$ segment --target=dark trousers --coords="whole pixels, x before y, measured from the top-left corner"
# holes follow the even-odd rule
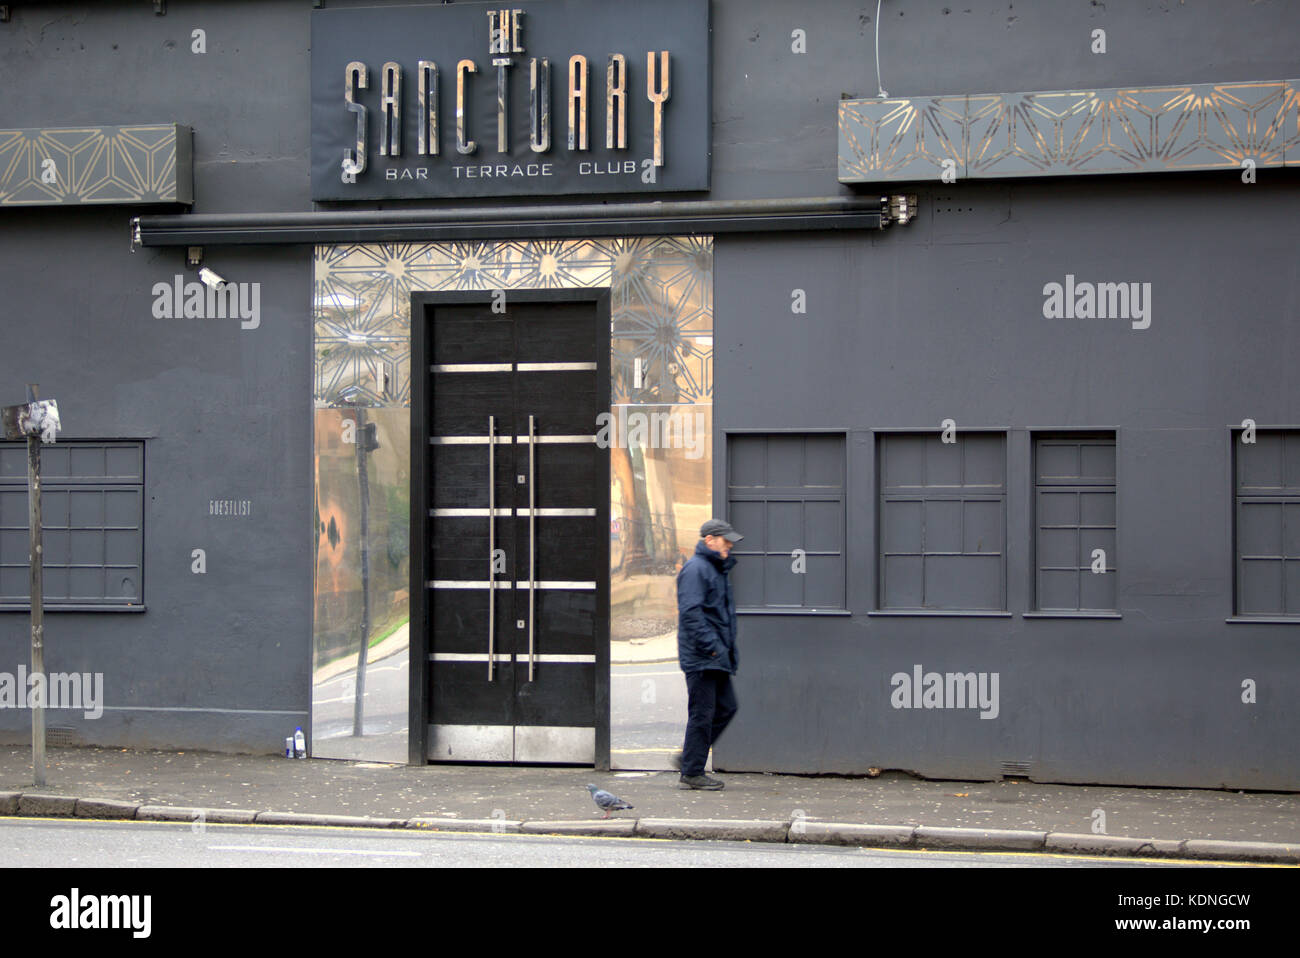
[[[683,749],[681,774],[685,776],[698,776],[703,774],[710,747],[717,741],[736,713],[738,705],[732,686],[730,673],[718,670],[703,670],[685,673],[688,692],[688,718]]]

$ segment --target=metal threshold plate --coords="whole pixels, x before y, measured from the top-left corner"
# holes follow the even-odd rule
[[[595,765],[595,728],[555,726],[516,726],[515,731],[515,762],[551,762]]]
[[[453,725],[430,725],[428,760],[432,762],[469,762],[595,764],[595,729],[590,727],[547,726]]]

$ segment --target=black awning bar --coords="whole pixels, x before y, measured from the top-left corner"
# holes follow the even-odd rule
[[[881,229],[895,220],[888,197],[634,203],[564,206],[531,206],[428,210],[363,210],[298,213],[167,215],[140,216],[132,220],[133,242],[145,246],[312,244],[366,242],[639,235],[667,235],[810,230]]]

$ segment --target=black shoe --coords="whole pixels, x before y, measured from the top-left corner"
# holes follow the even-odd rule
[[[679,788],[686,789],[711,790],[720,790],[725,787],[722,781],[702,775],[690,776],[682,775],[679,780]]]
[[[669,763],[671,768],[680,772],[682,765],[683,753],[680,751],[674,751],[669,758]]]

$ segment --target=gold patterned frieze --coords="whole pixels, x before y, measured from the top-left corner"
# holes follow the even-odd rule
[[[845,100],[839,108],[839,180],[845,184],[930,179],[997,178],[1164,172],[1300,165],[1300,81],[1282,80],[1086,90]]]
[[[110,126],[46,129],[0,129],[0,206],[27,206],[172,203],[189,204],[193,201],[192,129],[175,124]]]

